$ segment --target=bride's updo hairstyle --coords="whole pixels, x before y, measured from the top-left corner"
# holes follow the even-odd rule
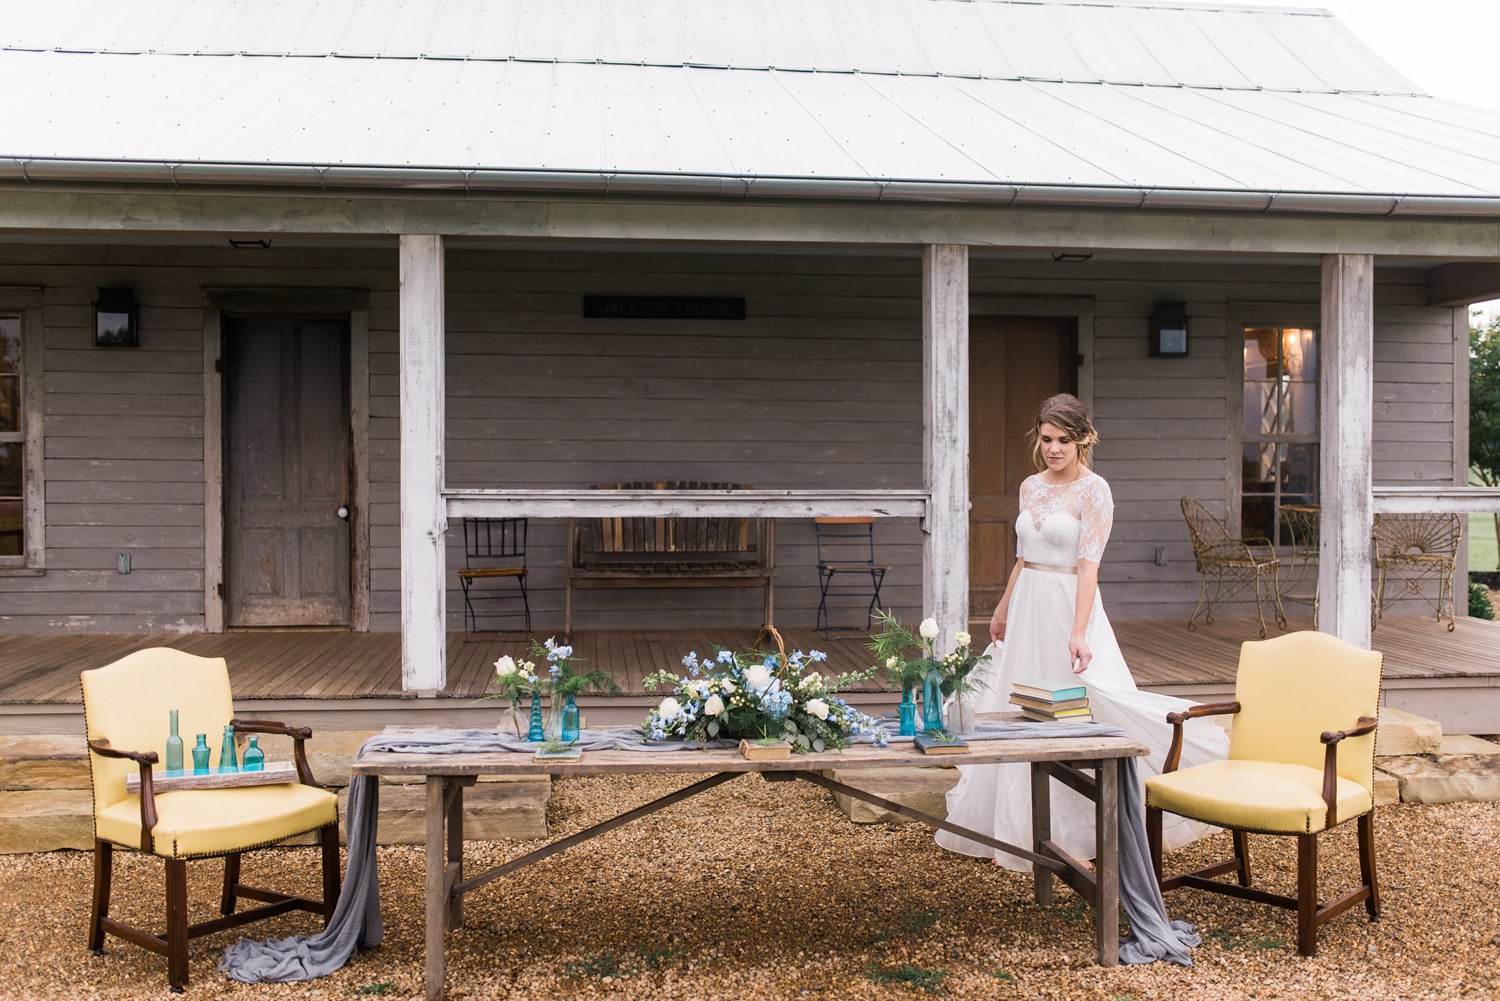
[[[1039,408],[1034,425],[1027,436],[1032,448],[1033,463],[1039,471],[1047,468],[1042,451],[1039,429],[1043,423],[1049,423],[1063,430],[1071,441],[1076,444],[1080,463],[1087,467],[1092,450],[1100,439],[1084,404],[1073,395],[1064,393],[1053,396],[1043,401]]]

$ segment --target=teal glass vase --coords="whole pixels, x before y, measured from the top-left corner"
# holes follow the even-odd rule
[[[205,775],[210,773],[209,763],[210,763],[211,750],[206,743],[206,734],[201,733],[196,736],[196,744],[192,750],[193,774],[198,775]]]
[[[936,673],[931,673],[924,677],[922,695],[922,731],[943,731],[941,681]]]
[[[902,691],[901,701],[899,705],[899,725],[898,736],[916,736],[916,706],[913,687],[905,687]]]
[[[258,737],[253,735],[249,737],[248,745],[243,756],[242,771],[264,771],[265,759],[264,754],[258,745]]]
[[[538,690],[534,689],[531,694],[530,713],[530,724],[526,739],[530,742],[539,743],[545,740],[540,694]]]
[[[225,725],[224,729],[218,771],[222,773],[239,771],[233,724]]]
[[[165,749],[165,768],[167,776],[174,776],[183,774],[184,760],[183,755],[184,749],[182,740],[179,734],[179,710],[173,708],[169,713],[169,734]]]
[[[563,743],[571,743],[577,741],[580,735],[580,723],[579,712],[573,695],[567,695],[562,710],[562,717],[559,738]]]

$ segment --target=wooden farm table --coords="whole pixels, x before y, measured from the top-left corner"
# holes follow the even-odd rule
[[[1124,759],[1148,753],[1146,747],[1123,737],[974,740],[968,753],[942,756],[924,755],[905,742],[881,749],[862,744],[836,752],[802,754],[781,760],[746,761],[734,748],[675,752],[589,751],[574,761],[537,761],[523,753],[370,753],[353,764],[355,775],[426,777],[426,998],[432,1001],[445,997],[445,931],[463,926],[462,895],[497,878],[748,773],[760,773],[768,782],[803,780],[1034,862],[1034,897],[1039,904],[1050,904],[1056,874],[1093,907],[1098,963],[1109,967],[1118,963],[1118,794]],[[558,840],[483,873],[465,878],[463,870],[463,790],[482,775],[567,776],[646,773],[707,774],[702,780],[600,824]],[[1032,764],[1033,847],[1028,850],[949,823],[826,777],[824,771],[1023,762]],[[1096,850],[1094,870],[1068,855],[1050,839],[1050,776],[1096,802]],[[994,714],[980,719],[1017,719],[1013,714]]]

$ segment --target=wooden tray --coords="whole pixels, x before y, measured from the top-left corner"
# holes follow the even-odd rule
[[[291,783],[299,781],[294,764],[290,762],[267,763],[264,770],[256,771],[218,772],[213,770],[207,774],[188,774],[168,776],[163,772],[153,772],[153,788],[156,793],[189,789],[206,789]],[[139,771],[128,774],[126,778],[126,790],[128,794],[138,794],[140,787]]]

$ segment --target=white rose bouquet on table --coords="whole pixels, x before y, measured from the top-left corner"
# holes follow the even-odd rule
[[[874,719],[852,707],[835,693],[874,675],[874,669],[828,677],[817,667],[828,660],[823,651],[793,652],[783,665],[780,653],[719,651],[712,657],[700,659],[694,651],[683,658],[681,675],[664,669],[645,678],[646,689],[668,687],[671,693],[650,711],[640,730],[647,740],[692,740],[702,745],[714,739],[782,740],[799,753],[847,746],[854,735],[871,733],[880,747],[885,743],[884,733]]]
[[[972,636],[964,630],[954,634],[953,647],[948,653],[939,654],[937,645],[940,629],[934,618],[923,619],[915,633],[888,612],[876,610],[881,630],[872,636],[869,647],[885,670],[888,682],[902,689],[919,687],[929,674],[935,673],[939,676],[943,697],[957,695],[962,698],[973,692],[977,686],[972,677],[974,669],[989,659],[987,654],[974,652]]]

